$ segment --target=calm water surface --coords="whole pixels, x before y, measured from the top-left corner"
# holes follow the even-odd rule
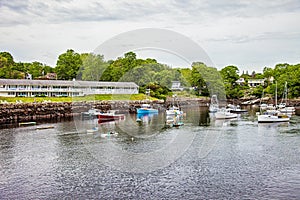
[[[300,117],[294,115],[289,124],[257,124],[255,117],[248,114],[242,115],[237,119],[228,121],[213,119],[207,113],[196,108],[185,109],[186,115],[182,120],[185,125],[178,128],[164,128],[165,117],[163,113],[151,116],[145,116],[127,115],[125,120],[116,122],[98,124],[96,120],[84,121],[78,120],[60,123],[37,125],[38,126],[54,125],[55,129],[36,130],[36,126],[14,128],[0,130],[0,199],[153,199],[300,199]],[[86,130],[91,129],[97,125],[98,131],[92,134],[87,134]],[[119,135],[104,135],[109,132],[117,132]],[[137,117],[142,119],[141,123],[136,122]]]

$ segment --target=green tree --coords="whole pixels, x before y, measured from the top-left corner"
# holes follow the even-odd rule
[[[103,73],[108,66],[109,65],[108,63],[104,61],[104,56],[102,55],[96,55],[91,53],[89,54],[83,56],[85,57],[82,57],[83,63],[79,71],[82,80],[99,81]]]
[[[243,92],[241,91],[242,87],[237,84],[236,83],[236,82],[239,78],[239,69],[235,66],[227,66],[221,70],[220,73],[224,81],[225,88],[226,92],[226,96],[229,98],[240,98],[242,95],[243,97]]]
[[[206,66],[204,63],[198,62],[192,64],[192,86],[197,88],[201,92],[200,94],[204,96],[214,95],[213,94],[217,95],[219,100],[221,100],[221,101],[226,99],[224,86],[221,75],[220,74],[216,68]]]
[[[14,63],[15,65],[12,55],[8,52],[0,52],[0,78],[13,78],[15,72],[14,71]]]
[[[56,66],[55,71],[57,74],[58,79],[65,80],[70,80],[74,78],[76,78],[77,75],[81,65],[82,65],[82,61],[79,54],[75,52],[71,49],[68,49],[67,52],[60,55],[59,55]]]
[[[220,71],[220,73],[226,85],[227,83],[233,85],[235,84],[235,83],[239,78],[239,69],[235,66],[228,66],[224,68]]]

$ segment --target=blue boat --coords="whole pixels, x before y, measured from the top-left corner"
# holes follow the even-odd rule
[[[158,109],[151,108],[153,107],[149,104],[142,104],[140,109],[139,107],[137,110],[137,114],[143,114],[154,113],[158,113]]]

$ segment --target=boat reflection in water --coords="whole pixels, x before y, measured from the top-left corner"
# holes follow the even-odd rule
[[[158,113],[138,113],[136,116],[136,122],[144,123],[148,123],[150,124],[154,116],[158,116]]]

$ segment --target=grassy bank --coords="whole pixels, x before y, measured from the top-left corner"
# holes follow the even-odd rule
[[[145,100],[146,98],[145,94],[135,94],[131,95],[121,94],[115,95],[107,94],[105,95],[90,95],[82,97],[0,97],[0,101],[11,103],[21,102],[25,103],[36,102],[43,102],[47,101],[56,102],[64,102],[83,101],[92,101],[111,100]],[[149,98],[152,100],[156,100],[156,98]]]

